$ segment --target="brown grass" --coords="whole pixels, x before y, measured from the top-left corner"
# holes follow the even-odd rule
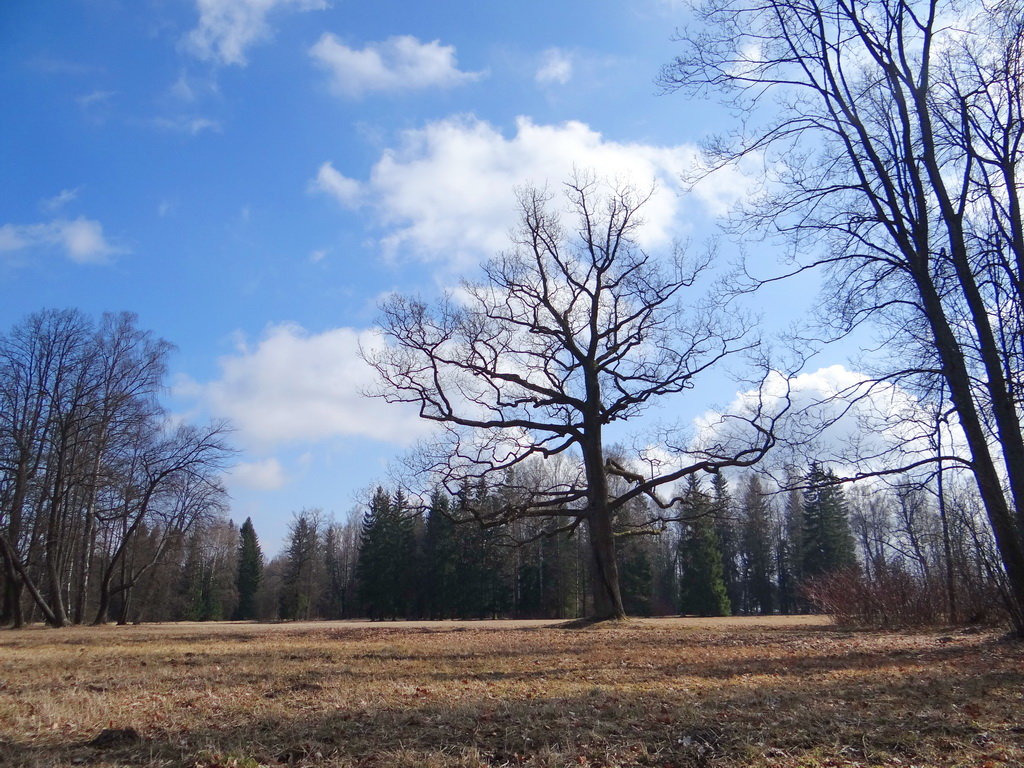
[[[1024,766],[1024,668],[1022,648],[988,632],[849,633],[816,618],[774,618],[763,620],[648,620],[569,629],[548,622],[216,624],[0,632],[0,766],[167,766],[251,768],[280,765],[461,767],[650,766]],[[89,745],[104,729],[134,729],[140,737]]]

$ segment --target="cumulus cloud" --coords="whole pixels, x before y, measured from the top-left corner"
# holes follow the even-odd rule
[[[310,189],[328,194],[336,200],[342,207],[351,209],[358,206],[361,194],[361,186],[358,181],[346,177],[335,169],[331,162],[325,162],[319,169],[316,177],[310,184]]]
[[[544,52],[540,65],[535,74],[536,82],[547,85],[552,84],[567,84],[573,76],[573,62],[570,54],[558,48],[551,48]]]
[[[318,441],[347,436],[357,436],[407,446],[426,433],[427,428],[412,409],[389,405],[382,401],[365,397],[361,392],[375,383],[375,374],[359,356],[359,348],[373,348],[382,343],[374,332],[341,327],[313,335],[294,323],[271,326],[254,346],[242,343],[235,354],[220,359],[221,376],[208,384],[185,382],[178,385],[177,393],[199,399],[214,416],[230,419],[246,447],[264,451],[280,445]]]
[[[232,485],[248,489],[267,491],[281,489],[288,481],[283,467],[276,458],[268,458],[263,460],[251,462],[240,462],[233,467],[227,476]]]
[[[444,46],[438,40],[423,42],[410,35],[394,36],[382,42],[369,44],[360,50],[346,46],[333,34],[325,33],[310,50],[311,57],[330,74],[333,89],[345,97],[358,97],[368,92],[414,90],[435,87],[452,87],[481,78],[482,73],[465,72],[458,69],[454,46]]]
[[[642,245],[653,246],[669,242],[680,233],[680,176],[693,168],[700,154],[696,146],[686,144],[667,146],[611,141],[580,121],[544,126],[524,117],[518,118],[513,136],[507,138],[497,127],[470,115],[441,120],[403,134],[396,147],[385,150],[362,187],[363,199],[375,209],[379,223],[388,231],[382,241],[389,255],[401,254],[424,260],[444,260],[459,270],[507,247],[508,233],[517,221],[513,190],[522,185],[549,186],[554,192],[577,168],[614,181],[630,182],[645,190],[655,181],[658,187],[643,211],[645,223],[640,234]],[[694,194],[708,212],[719,216],[750,190],[750,178],[730,167],[712,175],[695,187]]]
[[[0,252],[12,252],[45,248],[56,248],[62,251],[68,258],[77,263],[106,263],[112,256],[125,250],[112,244],[104,236],[100,222],[80,216],[75,219],[55,219],[49,222],[27,225],[6,224],[0,227]]]
[[[199,17],[198,26],[187,35],[185,42],[187,49],[201,59],[227,65],[243,66],[247,63],[246,52],[253,45],[270,37],[271,30],[266,18],[273,12],[290,10],[295,11],[321,10],[328,7],[326,0],[195,0]]]

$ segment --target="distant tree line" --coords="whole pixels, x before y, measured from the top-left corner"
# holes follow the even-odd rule
[[[831,471],[812,463],[801,475],[796,491],[768,493],[760,477],[752,472],[730,483],[723,474],[688,481],[679,510],[681,521],[657,532],[636,530],[632,524],[649,516],[643,509],[617,519],[618,554],[624,602],[630,615],[742,615],[828,611],[844,621],[892,626],[1001,618],[997,554],[969,484],[951,491],[943,506],[925,486],[906,485],[870,489],[838,485]],[[587,587],[588,549],[585,529],[560,530],[559,519],[521,519],[490,528],[459,522],[459,504],[486,504],[486,489],[469,489],[461,500],[435,491],[424,504],[414,504],[402,491],[377,488],[361,513],[339,523],[315,509],[295,513],[280,555],[266,562],[250,519],[240,528],[223,519],[207,520],[190,533],[177,536],[164,558],[139,584],[144,597],[128,614],[130,620],[476,619],[501,617],[568,619],[591,614]]]
[[[221,426],[172,426],[157,401],[171,345],[138,328],[131,314],[105,315],[97,322],[76,311],[44,311],[31,316],[0,338],[0,619],[8,625],[150,620],[535,617],[559,619],[593,614],[589,533],[572,512],[504,520],[480,512],[503,507],[507,485],[467,487],[453,497],[437,490],[425,501],[379,487],[357,517],[339,523],[314,510],[296,512],[281,553],[266,563],[251,519],[239,528],[227,519],[226,497],[218,479],[230,455]],[[788,483],[795,490],[766,489],[757,475],[704,474],[688,476],[670,518],[641,495],[623,506],[613,520],[624,610],[633,615],[693,614],[709,616],[823,610],[851,621],[892,624],[982,619],[998,613],[999,596],[1010,596],[994,542],[977,497],[966,482],[842,486],[830,470],[813,463]]]

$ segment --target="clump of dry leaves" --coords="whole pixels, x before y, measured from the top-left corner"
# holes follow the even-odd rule
[[[233,624],[31,630],[0,633],[0,766],[185,766],[189,768],[249,768],[290,765],[444,768],[595,766],[767,766],[817,768],[828,766],[1024,766],[1024,649],[992,632],[845,632],[814,618],[766,620],[644,620],[576,629],[540,622],[259,625]],[[96,738],[105,732],[133,738]]]

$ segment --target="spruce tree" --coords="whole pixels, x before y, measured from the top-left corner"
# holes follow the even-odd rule
[[[363,518],[357,572],[359,596],[364,610],[373,619],[409,617],[417,613],[418,593],[416,578],[418,569],[415,527],[404,496],[399,490],[392,496],[379,486]]]
[[[721,554],[714,526],[712,502],[701,488],[696,476],[691,475],[682,505],[684,520],[680,542],[681,586],[681,612],[707,616],[725,616],[731,614],[731,607],[723,580]]]
[[[799,481],[799,477],[792,473],[787,480],[790,489],[787,495],[778,557],[779,561],[778,579],[780,612],[786,614],[806,611],[806,605],[799,593],[799,587],[802,577],[803,549],[803,494],[796,485]]]
[[[723,580],[733,612],[737,612],[742,604],[742,588],[740,574],[740,545],[736,511],[727,479],[723,473],[716,473],[712,480],[712,501],[714,509],[714,525],[722,561]]]
[[[768,502],[758,477],[751,473],[745,482],[742,498],[742,575],[745,595],[744,606],[747,611],[759,613],[763,615],[771,613],[774,605],[773,562],[774,539]]]
[[[653,537],[646,535],[628,535],[647,528],[646,521],[652,517],[650,511],[646,508],[644,500],[637,499],[624,506],[617,518],[615,530],[620,542],[617,547],[617,558],[623,604],[629,615],[650,616],[652,609],[652,598],[654,590],[653,562],[655,558]]]
[[[457,603],[458,614],[463,617],[488,618],[504,614],[512,608],[514,572],[511,557],[513,550],[502,544],[508,541],[505,532],[495,527],[485,527],[471,524],[458,527],[459,557],[455,572],[459,588]],[[463,489],[459,501],[461,507],[456,509],[456,519],[468,519],[467,505],[478,511],[487,509],[498,502],[488,494],[487,488],[482,484],[474,488]]]
[[[802,577],[808,578],[840,570],[856,567],[855,544],[850,525],[844,493],[837,483],[833,472],[814,462],[810,466],[806,481],[806,489],[804,493],[802,543]]]
[[[623,603],[628,615],[649,616],[652,611],[651,598],[653,590],[653,579],[652,558],[649,549],[650,540],[646,539],[641,540],[634,538],[621,546],[617,553],[620,559],[619,570]]]
[[[256,596],[262,580],[264,561],[257,535],[250,517],[246,519],[239,532],[238,565],[236,583],[238,594],[238,604],[235,615],[237,620],[248,620],[257,618]]]
[[[410,618],[416,615],[418,559],[417,554],[416,526],[406,498],[400,489],[393,496],[387,518],[387,546],[389,557],[385,574],[389,616],[397,618]]]
[[[314,607],[318,602],[320,582],[320,522],[319,513],[304,511],[297,515],[290,528],[286,551],[281,591],[279,601],[279,612],[282,619],[308,619],[312,617]]]
[[[455,605],[458,586],[455,573],[456,565],[459,555],[455,527],[450,515],[451,502],[448,496],[441,490],[435,490],[431,496],[425,533],[424,549],[425,571],[426,611],[429,616],[436,619],[451,618],[455,616]]]
[[[326,528],[323,538],[323,567],[324,581],[318,614],[322,617],[329,619],[346,618],[348,606],[349,576],[346,566],[348,554],[345,550],[344,529],[342,525],[332,522]]]
[[[359,552],[356,571],[358,584],[358,594],[363,611],[372,619],[384,618],[387,609],[385,570],[387,566],[388,552],[386,527],[391,502],[390,497],[383,487],[378,487],[365,512],[361,524]]]

